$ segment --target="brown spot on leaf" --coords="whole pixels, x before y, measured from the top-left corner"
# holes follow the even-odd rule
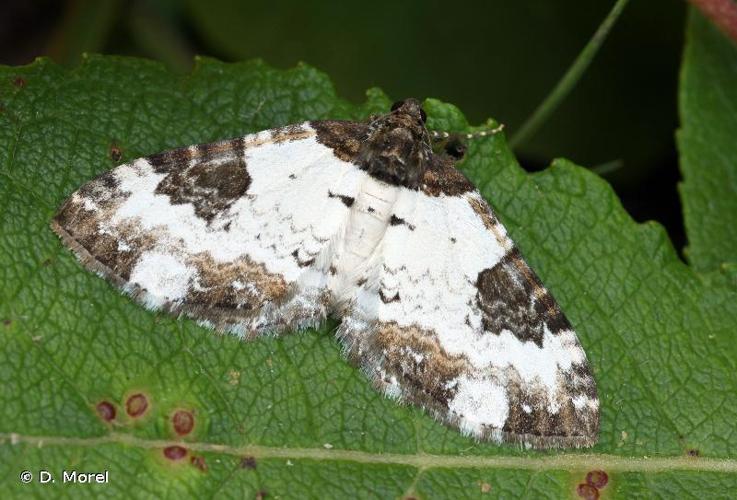
[[[180,437],[188,434],[193,430],[195,422],[194,416],[192,412],[187,410],[176,410],[171,418],[172,426],[174,430]]]
[[[12,320],[10,319],[3,319],[2,322],[3,326],[8,327],[10,327],[12,324]]]
[[[608,482],[608,476],[606,472],[602,470],[592,470],[587,473],[586,478],[586,483],[598,489],[600,489],[606,486]]]
[[[252,470],[256,469],[257,465],[257,462],[255,457],[251,456],[244,456],[246,457],[242,457],[239,464],[241,468],[246,469]]]
[[[27,80],[24,78],[20,76],[16,76],[12,81],[13,85],[19,88],[24,88],[27,84]]]
[[[582,483],[577,486],[576,491],[577,495],[582,498],[586,500],[597,500],[599,497],[599,492],[597,488],[589,484],[585,483]]]
[[[202,456],[192,456],[190,459],[190,463],[195,467],[201,471],[203,472],[207,472],[208,471],[208,467],[206,463],[205,458]]]
[[[175,445],[164,448],[163,455],[168,459],[174,461],[178,461],[186,457],[188,452],[186,448],[178,445]]]
[[[687,450],[687,455],[693,457],[699,457],[700,455],[700,450],[699,450],[695,448],[691,448]]]
[[[268,492],[264,490],[259,490],[261,491],[258,491],[255,497],[256,500],[263,500],[268,496]]]
[[[492,487],[490,483],[486,482],[481,482],[480,485],[480,489],[482,493],[488,493],[491,491]]]
[[[142,416],[147,412],[149,405],[147,397],[142,393],[137,393],[130,396],[127,400],[125,405],[127,414],[131,417],[138,418]]]
[[[116,416],[116,409],[114,405],[109,401],[103,400],[98,403],[95,407],[96,411],[98,415],[102,420],[106,422],[110,422],[114,420]]]
[[[110,158],[116,163],[120,161],[122,157],[122,149],[116,144],[114,143],[110,145],[109,152]]]

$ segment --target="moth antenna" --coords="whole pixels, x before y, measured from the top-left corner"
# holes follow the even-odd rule
[[[459,136],[467,140],[472,140],[489,136],[495,135],[504,129],[504,124],[501,124],[493,129],[483,130],[464,134],[450,133],[446,131],[438,131],[434,130],[428,132],[433,140],[439,140],[446,139],[453,135]]]
[[[450,135],[451,134],[445,131],[441,131],[431,130],[433,131],[429,131],[429,133],[431,137],[431,139],[436,140],[444,139],[449,137]]]
[[[484,130],[474,132],[465,134],[464,136],[467,140],[471,140],[485,137],[495,135],[499,133],[504,130],[504,124],[499,124],[498,126],[492,129]]]

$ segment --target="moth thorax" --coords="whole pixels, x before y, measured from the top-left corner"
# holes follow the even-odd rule
[[[371,132],[367,140],[363,145],[359,156],[364,168],[376,177],[391,184],[404,186],[415,190],[419,186],[431,153],[427,133],[422,122],[415,120],[410,116],[400,114],[386,116]]]

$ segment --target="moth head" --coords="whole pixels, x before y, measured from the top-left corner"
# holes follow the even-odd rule
[[[376,177],[389,183],[414,189],[418,188],[432,155],[429,135],[425,126],[426,115],[417,99],[407,99],[395,103],[388,114],[377,117],[370,121],[368,138],[362,145],[359,157],[365,169]]]
[[[401,113],[412,116],[416,119],[419,118],[423,125],[426,123],[427,117],[425,112],[418,100],[410,98],[393,103],[391,110],[392,113]]]

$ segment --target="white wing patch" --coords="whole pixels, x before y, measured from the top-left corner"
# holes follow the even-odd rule
[[[85,184],[64,203],[51,225],[88,268],[101,274],[148,307],[188,315],[204,325],[248,338],[318,325],[330,313],[342,320],[338,333],[351,360],[362,367],[386,395],[420,406],[442,421],[480,439],[521,442],[535,446],[589,446],[595,443],[599,421],[597,391],[584,353],[571,326],[556,303],[524,260],[484,199],[448,159],[431,153],[423,118],[415,101],[367,124],[351,122],[309,122],[218,143],[191,146],[146,157],[118,167]]]
[[[390,226],[372,262],[373,277],[359,290],[339,334],[347,340],[352,357],[373,375],[376,384],[388,394],[424,407],[440,419],[480,439],[520,441],[536,446],[590,446],[598,430],[598,399],[583,349],[558,306],[523,260],[484,200],[474,191],[457,196],[429,196],[421,191],[402,190],[393,209],[401,223]]]
[[[329,193],[338,193],[346,199],[356,196],[366,174],[351,164],[335,157],[330,149],[316,141],[315,132],[307,123],[289,128],[263,132],[237,140],[180,149],[127,163],[88,183],[70,197],[55,219],[54,228],[90,267],[111,279],[148,306],[184,313],[244,336],[311,326],[323,321],[327,312],[327,282],[332,242],[342,236],[349,214],[349,206]]]

